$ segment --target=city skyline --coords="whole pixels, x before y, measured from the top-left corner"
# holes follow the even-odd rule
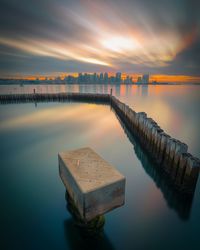
[[[77,78],[80,73],[85,74],[91,75],[95,74],[95,73],[100,75],[102,73],[104,74],[107,73],[109,77],[117,75],[116,74],[116,72],[54,72],[53,74],[39,74],[29,75],[27,74],[23,75],[19,74],[1,77],[0,78],[2,82],[11,80],[15,80],[20,81],[20,80],[33,81],[37,80],[44,81],[48,79],[49,80],[54,80],[59,77],[63,80],[65,77],[70,76]],[[152,82],[162,83],[185,84],[190,83],[195,84],[199,84],[200,82],[200,77],[196,76],[176,75],[161,75],[163,74],[157,75],[153,74],[149,74],[149,81]],[[132,77],[133,82],[137,82],[138,78],[142,76],[144,74],[134,73],[127,73],[123,72],[122,71],[121,76],[124,81],[128,75],[131,79]]]
[[[167,75],[173,75],[175,80],[182,76],[188,77],[188,82],[200,82],[200,62],[199,58],[200,46],[200,20],[198,12],[200,6],[197,1],[178,0],[160,1],[154,0],[150,2],[146,0],[104,1],[95,1],[85,0],[78,1],[48,0],[23,1],[0,0],[0,77],[36,76],[49,75],[55,75],[59,72],[63,73],[78,72],[122,72],[143,74],[147,72],[152,75],[165,75],[168,82]]]

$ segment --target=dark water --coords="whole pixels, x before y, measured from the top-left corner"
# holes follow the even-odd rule
[[[192,201],[181,200],[160,176],[135,140],[129,134],[109,107],[101,105],[74,103],[38,103],[37,105],[29,103],[30,104],[16,104],[0,105],[0,167],[1,209],[0,217],[2,249],[158,249],[200,249],[200,180],[198,181],[196,191]],[[78,147],[90,146],[126,176],[126,202],[124,206],[105,215],[106,221],[102,237],[94,241],[83,239],[74,225],[72,218],[66,208],[65,189],[59,177],[57,152]],[[112,87],[114,94],[138,111],[144,111],[153,118],[171,135],[186,142],[189,146],[189,150],[196,156],[200,157],[200,138],[199,134],[200,114],[200,86],[120,86]],[[79,91],[84,92],[109,92],[111,86],[76,86],[37,86],[37,92]],[[13,87],[0,86],[1,93],[20,92],[32,92],[35,86]]]

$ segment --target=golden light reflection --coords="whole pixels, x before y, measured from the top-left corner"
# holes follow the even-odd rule
[[[0,129],[16,129],[21,127],[25,127],[29,126],[32,127],[49,126],[50,123],[52,126],[60,124],[65,124],[65,122],[70,123],[71,120],[74,123],[81,124],[82,127],[87,127],[88,131],[97,135],[101,137],[104,132],[112,130],[113,126],[113,120],[110,112],[108,112],[109,108],[107,106],[91,104],[69,104],[71,105],[66,105],[49,107],[40,109],[34,111],[29,114],[20,115],[16,118],[12,118],[5,120],[0,123]],[[98,119],[98,123],[96,122]]]

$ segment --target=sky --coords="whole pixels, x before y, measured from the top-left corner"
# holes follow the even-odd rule
[[[182,75],[200,77],[200,1],[194,0],[74,0],[0,0],[0,77],[20,75],[46,75],[58,72],[115,72],[120,71],[128,73],[140,73]]]

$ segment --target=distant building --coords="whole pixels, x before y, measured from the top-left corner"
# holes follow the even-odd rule
[[[143,75],[138,77],[137,82],[135,83],[140,84],[148,84],[149,82],[149,74],[145,74]]]
[[[118,82],[120,85],[121,81],[121,72],[117,72],[116,75],[115,79],[117,84]]]
[[[94,73],[93,76],[93,83],[96,83],[97,81],[97,73]]]
[[[142,77],[140,75],[137,80],[137,84],[141,84],[142,82]]]
[[[79,73],[78,76],[78,80],[77,78],[78,83],[82,83],[83,81],[83,77],[82,73]]]
[[[127,75],[125,80],[124,81],[125,84],[132,84],[133,82],[132,81],[132,77],[130,77]]]
[[[105,71],[104,75],[103,79],[104,77],[104,83],[108,83],[108,78],[109,80],[108,75],[108,73],[106,72]]]
[[[78,72],[78,76],[66,74],[66,76],[65,77],[61,76],[63,77],[58,76],[54,78],[46,78],[48,77],[41,79],[37,78],[34,82],[35,83],[39,83],[42,81],[45,81],[49,83],[62,84],[60,83],[71,84],[77,84],[75,83],[82,84],[109,84],[114,84],[119,85],[123,83],[128,84],[133,84],[133,78],[128,75],[118,72],[114,75],[108,76],[110,75],[106,72],[97,74],[98,73],[84,73],[80,72],[79,74]],[[147,74],[142,75],[144,76],[139,76],[136,82],[138,84],[148,84],[149,82],[149,75]],[[152,82],[155,83],[157,82]]]
[[[99,79],[101,83],[103,82],[104,78],[103,73],[100,73],[100,78]]]
[[[56,81],[54,82],[58,84],[62,83],[62,80],[60,76],[59,76],[57,77],[56,77],[54,81]]]
[[[144,84],[148,84],[149,82],[149,74],[144,74],[142,77],[142,83]]]

